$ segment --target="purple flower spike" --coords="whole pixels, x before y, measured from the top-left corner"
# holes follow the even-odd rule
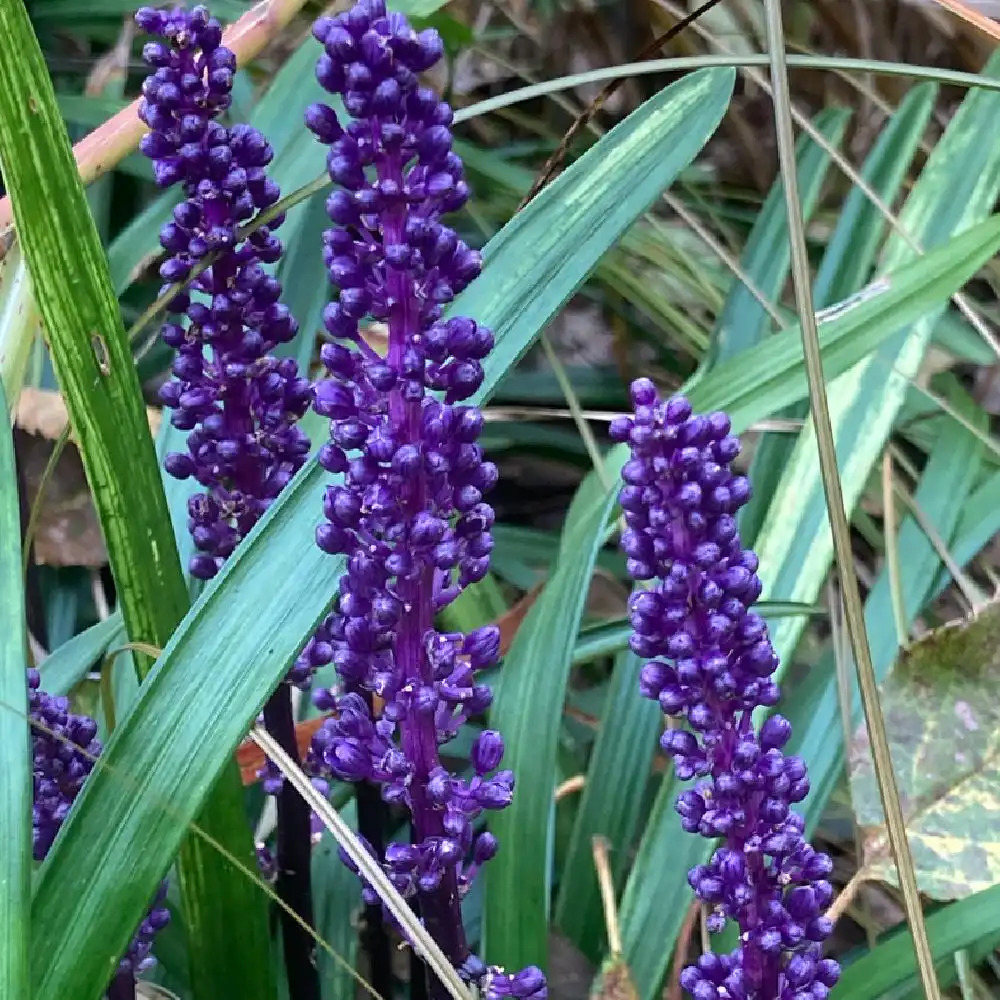
[[[839,978],[838,963],[822,957],[822,945],[833,928],[824,914],[832,898],[830,859],[804,842],[804,821],[789,808],[806,797],[809,786],[803,759],[782,753],[792,733],[788,721],[774,714],[757,731],[752,716],[755,708],[775,706],[780,694],[772,675],[779,663],[763,620],[750,609],[762,593],[756,554],[741,547],[735,515],[751,496],[749,482],[730,467],[740,447],[725,413],[697,415],[683,396],[662,403],[648,378],[632,383],[633,415],[614,420],[610,436],[631,446],[620,497],[627,525],[621,541],[633,579],[654,581],[649,589],[636,589],[630,601],[633,651],[650,659],[640,674],[641,694],[658,701],[665,714],[685,720],[689,728],[667,730],[660,741],[681,779],[698,778],[695,787],[679,795],[676,806],[686,830],[722,842],[706,865],[698,865],[688,873],[693,891],[710,907],[709,928],[718,932],[731,919],[740,927],[740,946],[729,955],[706,954],[682,973],[681,983],[694,1000],[822,1000]]]
[[[216,254],[209,265],[169,302],[171,311],[186,315],[187,321],[166,323],[162,339],[176,351],[172,380],[161,389],[161,401],[173,411],[172,424],[188,433],[186,452],[167,455],[165,468],[178,479],[192,478],[205,489],[189,500],[189,527],[197,550],[188,567],[194,577],[211,578],[304,462],[310,445],[296,423],[309,406],[312,390],[291,359],[276,359],[271,352],[294,337],[298,325],[280,300],[281,286],[263,267],[279,260],[282,248],[272,231],[284,221],[281,215],[241,239],[240,226],[278,201],[281,193],[265,171],[274,153],[259,131],[241,123],[228,128],[214,119],[229,106],[236,59],[221,43],[221,26],[200,6],[189,11],[141,9],[135,17],[140,29],[166,38],[168,44],[146,43],[142,55],[153,71],[143,84],[139,115],[151,130],[140,143],[160,186],[182,185],[185,197],[159,235],[170,255],[160,267],[164,289],[187,278],[209,253]]]
[[[467,317],[442,318],[443,308],[479,274],[480,258],[440,218],[464,205],[468,195],[461,160],[451,149],[451,108],[417,80],[443,53],[436,31],[416,32],[402,15],[387,13],[383,0],[362,0],[347,13],[317,21],[313,33],[325,48],[316,70],[321,85],[341,98],[349,116],[344,121],[327,105],[315,105],[305,114],[308,126],[329,149],[326,166],[335,185],[326,207],[334,226],[324,236],[325,263],[337,293],[323,318],[332,340],[320,354],[331,378],[316,388],[315,411],[330,419],[330,437],[318,460],[342,480],[328,487],[316,543],[325,551],[347,557],[334,611],[307,652],[334,661],[345,693],[317,692],[317,704],[338,714],[314,735],[311,760],[320,771],[345,780],[377,783],[386,801],[404,805],[413,816],[414,844],[389,844],[381,861],[402,894],[417,897],[423,922],[453,963],[470,981],[487,975],[486,967],[468,951],[459,904],[477,870],[497,852],[496,839],[473,828],[485,810],[502,809],[512,800],[513,774],[499,769],[504,742],[494,731],[481,734],[472,753],[472,777],[460,778],[442,768],[438,747],[452,739],[464,721],[488,708],[492,694],[476,675],[499,659],[499,633],[493,625],[466,635],[435,631],[434,615],[487,573],[494,513],[484,499],[498,475],[477,442],[484,420],[478,408],[464,404],[483,383],[482,361],[493,347],[492,332]],[[361,323],[376,320],[388,327],[388,350],[383,358],[361,338]],[[544,997],[544,979],[539,972],[530,996]]]
[[[96,739],[97,725],[92,718],[70,713],[68,698],[51,696],[40,689],[40,676],[37,670],[29,669],[27,673],[33,766],[33,854],[36,861],[44,860],[84,783],[102,750],[101,743]],[[116,968],[119,974],[138,975],[156,964],[151,949],[154,935],[170,921],[170,912],[165,906],[166,882],[160,886],[148,912]]]

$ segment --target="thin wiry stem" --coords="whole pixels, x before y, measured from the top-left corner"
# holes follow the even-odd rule
[[[884,537],[886,562],[893,615],[897,634],[897,645],[904,649],[908,644],[909,631],[907,627],[902,585],[898,545],[898,523],[893,486],[893,464],[891,450],[887,449],[883,452],[882,469],[882,495],[884,514]]]
[[[810,402],[836,559],[840,572],[847,629],[855,659],[864,712],[889,838],[899,877],[926,1000],[941,1000],[921,906],[917,884],[878,694],[861,597],[853,565],[849,527],[838,470],[835,443],[825,387],[817,326],[812,299],[809,261],[799,199],[795,161],[795,146],[780,0],[765,0],[766,21],[778,151],[787,207],[793,283],[801,328]]]

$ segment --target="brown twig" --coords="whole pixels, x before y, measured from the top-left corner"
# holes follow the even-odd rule
[[[532,201],[560,170],[571,143],[600,111],[609,99],[627,80],[627,75],[610,80],[576,119],[565,134],[558,147],[546,162],[539,176],[518,207],[518,212]],[[706,0],[701,5],[647,45],[632,62],[641,62],[652,57],[668,42],[679,34],[699,17],[718,4],[721,0]]]
[[[961,0],[935,0],[938,4],[995,41],[1000,42],[1000,25],[996,22],[975,10]]]
[[[138,104],[137,99],[90,133],[74,146],[74,154],[82,181],[87,185],[111,170],[136,148],[147,127],[137,116]],[[304,4],[305,0],[262,0],[225,31],[222,42],[235,53],[238,64],[243,65],[257,56],[279,31],[288,25]],[[4,234],[14,223],[9,196],[0,199],[0,234]],[[0,256],[2,256],[4,240],[0,240]]]
[[[683,969],[685,960],[699,915],[700,909],[698,901],[693,901],[690,905],[682,927],[676,941],[671,964],[671,976],[666,1000],[684,1000],[680,980],[680,976]]]

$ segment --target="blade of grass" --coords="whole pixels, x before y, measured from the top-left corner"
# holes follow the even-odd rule
[[[106,542],[129,640],[163,647],[186,610],[188,602],[164,501],[143,402],[96,229],[91,218],[39,45],[21,0],[0,2],[0,32],[6,40],[0,51],[0,157],[17,214],[19,233],[48,336],[53,363],[66,401]],[[210,958],[200,949],[192,949],[195,996],[209,998],[238,983],[247,998],[270,996],[266,914],[244,879],[192,843],[179,864],[190,933],[207,942],[226,931],[225,948],[219,936]],[[235,761],[230,761],[201,823],[237,856],[252,858],[252,842],[244,818],[241,786]],[[141,674],[149,670],[150,658],[140,653],[135,659]]]
[[[23,384],[33,343],[40,319],[31,286],[30,277],[18,243],[15,237],[5,256],[0,249],[0,378],[12,411],[15,407]]]
[[[126,638],[121,612],[117,611],[109,617],[85,630],[59,647],[45,660],[40,669],[43,690],[56,696],[67,695],[77,685],[112,646],[120,645]]]
[[[566,521],[556,568],[522,624],[503,665],[490,714],[490,725],[503,734],[506,747],[504,765],[516,773],[517,783],[513,803],[491,820],[491,827],[501,844],[518,845],[497,855],[485,870],[483,948],[488,962],[515,970],[531,964],[546,967],[549,902],[551,891],[552,811],[559,726],[569,669],[597,553],[603,543],[608,517],[617,493],[609,490],[597,506],[574,502]],[[617,470],[608,469],[609,482]]]
[[[950,962],[950,957],[955,951],[985,940],[992,949],[1000,940],[1000,886],[995,886],[961,901],[941,908],[927,918],[927,928],[935,963]],[[913,956],[909,936],[904,931],[893,934],[873,951],[859,960],[846,964],[836,990],[837,1000],[871,1000],[888,996],[893,988],[914,978]]]
[[[600,892],[593,870],[592,843],[595,836],[605,836],[614,851],[615,883],[620,880],[636,830],[640,809],[649,779],[650,768],[661,723],[661,714],[657,705],[638,696],[639,673],[644,661],[630,652],[624,652],[617,660],[597,738],[586,773],[586,780],[565,860],[560,873],[560,885],[554,921],[589,958],[598,962],[606,944]]]
[[[788,275],[790,257],[786,240],[787,212],[780,175],[772,187],[757,217],[740,260],[741,265],[756,287],[769,301],[778,300]],[[725,361],[756,345],[770,333],[770,317],[754,296],[743,284],[734,281],[713,333],[711,357],[714,362]],[[829,153],[808,136],[802,135],[796,149],[796,168],[803,199],[803,218],[808,219],[816,206],[830,165]],[[839,146],[850,119],[850,113],[842,109],[828,109],[819,113],[814,120],[815,128],[834,146]]]
[[[765,7],[779,162],[785,185],[792,259],[792,276],[800,322],[809,388],[810,407],[816,432],[819,462],[841,583],[846,624],[856,664],[865,717],[892,853],[896,863],[924,990],[928,1000],[939,1000],[939,993],[897,787],[881,709],[860,592],[854,568],[849,524],[840,482],[833,428],[826,392],[817,324],[813,306],[808,253],[797,188],[794,152],[795,141],[792,121],[781,7],[779,0],[765,0]]]
[[[27,640],[20,561],[21,525],[12,433],[6,396],[0,383],[0,505],[0,693],[0,703],[16,710],[0,712],[0,754],[4,775],[0,787],[0,977],[0,996],[11,997],[30,997],[28,970],[32,844],[31,812],[32,790],[30,741],[26,719],[28,704],[25,668]]]
[[[867,280],[874,264],[886,223],[858,186],[853,186],[839,214],[814,283],[814,297],[817,308],[824,308],[847,296]],[[886,203],[891,204],[899,191],[933,110],[937,90],[933,85],[925,84],[911,90],[880,134],[860,171],[861,175]],[[795,445],[794,435],[764,434],[755,449],[750,476],[755,488],[749,504],[740,512],[739,523],[742,535],[749,544],[756,540]],[[783,411],[786,416],[801,418],[809,411],[804,404]]]

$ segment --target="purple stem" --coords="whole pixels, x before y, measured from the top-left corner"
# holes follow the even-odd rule
[[[401,725],[402,750],[414,768],[409,794],[415,842],[422,843],[428,838],[444,838],[443,813],[428,800],[427,785],[431,771],[440,766],[435,714],[419,712],[411,707]],[[400,579],[398,593],[405,609],[397,631],[395,657],[406,684],[433,687],[435,678],[425,650],[424,638],[433,628],[435,571],[432,565],[415,578]],[[426,928],[455,967],[459,967],[469,955],[463,927],[456,865],[447,866],[437,890],[421,893],[421,910]],[[407,272],[386,263],[387,298],[390,302],[388,363],[398,371],[403,369],[403,357],[409,336],[418,332],[419,310]],[[399,443],[422,444],[421,401],[406,401],[398,388],[390,392],[389,409]],[[406,203],[387,213],[383,220],[383,239],[386,246],[405,244]],[[426,478],[422,469],[411,481],[403,505],[404,514],[411,519],[427,507]],[[386,156],[377,163],[378,178],[404,188],[403,166],[398,156]],[[431,995],[436,998],[448,995],[436,978],[431,984]]]
[[[107,992],[107,1000],[135,1000],[136,996],[135,989],[135,980],[132,972],[120,971],[116,973],[108,987]]]

